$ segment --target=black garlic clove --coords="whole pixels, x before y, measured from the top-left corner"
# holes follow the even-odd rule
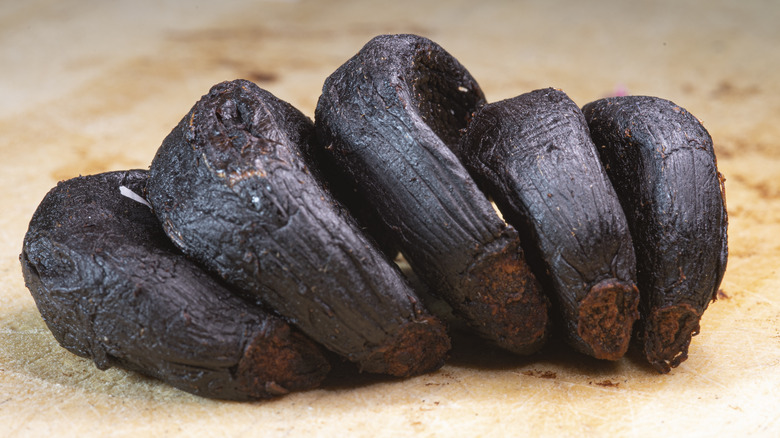
[[[245,301],[184,256],[166,237],[159,222],[141,196],[147,180],[147,171],[134,170],[79,177],[60,183],[46,195],[31,220],[20,257],[25,281],[45,322],[59,343],[74,354],[93,359],[100,370],[116,365],[154,377],[185,391],[205,397],[235,400],[253,400],[316,387],[330,370],[329,365],[317,346],[280,319]]]
[[[553,298],[565,337],[576,349],[599,359],[617,360],[624,355],[629,346],[633,325],[638,316],[639,293],[635,284],[635,260],[629,229],[616,194],[601,164],[579,107],[560,90],[542,89],[482,107],[476,114],[459,146],[459,153],[464,163],[479,184],[496,202],[507,221],[519,229],[524,248],[537,276]]]
[[[660,372],[667,372],[686,359],[691,337],[699,332],[701,316],[716,295],[726,267],[727,255],[727,216],[722,175],[718,171],[711,137],[698,120],[686,110],[667,100],[643,96],[627,96],[603,99],[586,105],[583,109],[593,139],[608,174],[615,188],[629,223],[636,253],[638,286],[641,294],[640,310],[645,356]]]
[[[538,350],[545,341],[548,329],[547,302],[525,261],[516,231],[499,217],[450,148],[456,145],[473,112],[484,103],[484,97],[477,83],[459,62],[434,42],[414,35],[383,35],[373,39],[326,80],[314,115],[322,147],[360,194],[377,212],[383,222],[395,235],[399,249],[414,271],[433,293],[443,298],[482,336],[511,351],[526,354]]]
[[[426,311],[398,268],[374,246],[345,209],[324,189],[303,155],[315,140],[313,123],[296,109],[248,81],[238,80],[215,85],[190,111],[164,141],[152,162],[148,187],[149,199],[170,238],[185,252],[246,294],[269,306],[323,346],[359,364],[363,371],[408,376],[435,370],[442,365],[450,344],[444,326]]]

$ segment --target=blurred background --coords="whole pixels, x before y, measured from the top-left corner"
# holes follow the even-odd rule
[[[580,105],[617,91],[666,97],[684,106],[705,121],[712,115],[729,112],[729,124],[742,130],[760,131],[749,104],[778,89],[777,3],[769,0],[731,1],[512,1],[293,1],[173,1],[71,1],[34,0],[22,2],[3,1],[0,8],[0,62],[4,69],[0,79],[0,116],[7,117],[44,106],[64,112],[76,108],[91,120],[86,126],[80,122],[78,132],[102,139],[118,131],[110,125],[119,113],[129,113],[141,106],[166,109],[164,113],[151,112],[133,131],[157,129],[164,134],[213,83],[240,77],[253,80],[312,116],[323,79],[374,36],[381,33],[415,33],[432,38],[455,56],[476,76],[491,102],[550,85],[564,90]],[[122,149],[130,145],[113,142],[102,147]]]

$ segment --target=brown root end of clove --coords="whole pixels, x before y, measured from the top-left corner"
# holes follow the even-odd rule
[[[632,284],[622,282],[616,279],[606,279],[593,286],[585,297],[580,303],[577,329],[579,337],[592,349],[594,358],[610,360],[618,360],[623,356],[629,347],[633,324],[639,317],[638,307],[639,299],[638,289]]]
[[[493,340],[498,346],[519,354],[531,354],[540,349],[547,339],[549,322],[548,317],[548,301],[541,291],[540,285],[525,262],[516,242],[512,242],[496,252],[482,257],[474,264],[469,273],[465,309],[458,309],[462,313],[468,312],[470,321],[478,321],[481,325],[475,328],[488,338]]]
[[[653,310],[645,324],[645,353],[648,360],[660,373],[666,373],[687,359],[688,351],[692,336],[699,334],[699,322],[702,315],[691,306],[683,303]]]
[[[292,391],[310,389],[318,386],[330,370],[330,365],[315,344],[307,338],[292,330],[285,324],[279,322],[255,335],[246,347],[237,367],[237,377],[238,385],[246,389],[256,397],[266,398],[285,394]]]
[[[443,365],[446,355],[450,348],[450,340],[443,325],[437,318],[427,317],[421,320],[405,324],[393,338],[392,342],[387,347],[378,349],[366,360],[361,363],[361,370],[367,372],[388,374],[399,377],[407,377],[435,371]]]

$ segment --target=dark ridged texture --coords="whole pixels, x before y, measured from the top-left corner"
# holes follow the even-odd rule
[[[317,346],[276,317],[241,299],[182,255],[166,237],[159,222],[147,206],[119,194],[121,185],[142,194],[148,173],[139,170],[80,177],[60,183],[47,194],[32,218],[20,258],[25,281],[48,327],[61,345],[77,355],[93,359],[98,368],[105,369],[114,365],[143,373],[200,396],[236,400],[258,399],[316,387],[328,372],[329,366]]]
[[[441,366],[450,343],[442,324],[427,313],[396,266],[386,259],[373,245],[312,174],[300,151],[311,149],[315,131],[312,122],[293,107],[245,80],[217,84],[201,99],[165,139],[152,164],[148,189],[149,199],[169,236],[188,254],[243,291],[266,304],[325,347],[358,363],[363,371],[405,376],[431,371]]]
[[[326,80],[316,111],[318,132],[331,158],[396,235],[399,247],[413,269],[432,291],[444,298],[482,335],[504,348],[519,353],[531,353],[541,346],[547,335],[547,302],[523,258],[516,231],[501,220],[448,146],[455,146],[471,115],[485,100],[474,79],[452,56],[430,40],[412,35],[384,35],[373,39]]]
[[[638,317],[639,293],[635,284],[635,259],[629,230],[619,202],[591,141],[585,120],[578,106],[561,91],[543,88],[514,98],[484,106],[476,114],[460,144],[459,153],[465,165],[483,189],[492,196],[507,220],[521,232],[521,239],[536,274],[551,290],[569,342],[578,350],[600,359],[619,360],[628,348],[634,322]]]
[[[716,295],[725,270],[727,258],[727,217],[722,175],[718,172],[711,138],[706,130],[694,116],[672,102],[654,97],[628,96],[604,99],[586,105],[583,109],[595,144],[619,197],[629,223],[636,252],[638,284],[641,296],[640,312],[642,320],[644,348],[648,361],[661,372],[667,372],[687,358],[691,336],[699,332],[701,315]]]

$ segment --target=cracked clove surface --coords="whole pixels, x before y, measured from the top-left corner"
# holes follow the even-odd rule
[[[480,335],[513,352],[524,354],[535,352],[544,343],[548,330],[547,301],[527,264],[516,231],[499,217],[452,151],[473,112],[484,103],[483,93],[474,79],[458,61],[434,42],[415,35],[382,35],[371,40],[354,56],[327,78],[316,109],[315,120],[324,153],[372,206],[395,236],[400,250],[414,271],[433,293],[445,299]]]
[[[147,171],[131,170],[76,178],[60,183],[46,195],[31,220],[20,258],[25,281],[45,322],[59,343],[74,354],[92,359],[100,370],[116,366],[154,377],[185,391],[205,397],[235,400],[261,399],[318,386],[330,368],[319,347],[279,318],[242,299],[183,255],[165,235],[159,222],[148,206],[120,194],[121,186],[136,194],[142,193],[147,180]]]
[[[270,307],[323,346],[357,363],[363,371],[406,376],[432,371],[442,365],[450,344],[443,324],[427,312],[399,270],[372,243],[321,184],[303,153],[316,141],[313,123],[296,109],[248,81],[238,80],[215,85],[167,136],[151,164],[148,198],[170,238],[185,252],[246,294]]]
[[[578,106],[563,91],[547,88],[483,106],[475,115],[459,146],[458,154],[479,185],[494,199],[506,220],[518,229],[529,261],[553,299],[566,340],[579,351],[600,359],[618,360],[628,349],[634,323],[638,316],[639,293],[635,284],[635,257],[627,223],[616,194],[602,166],[588,131],[587,124]]]
[[[668,100],[645,96],[626,96],[599,100],[588,104],[583,109],[594,142],[623,207],[631,231],[637,259],[637,275],[640,294],[641,331],[646,359],[660,372],[668,372],[687,358],[691,337],[699,332],[701,316],[716,295],[727,264],[727,217],[723,179],[718,170],[711,137],[698,120],[686,110]]]

